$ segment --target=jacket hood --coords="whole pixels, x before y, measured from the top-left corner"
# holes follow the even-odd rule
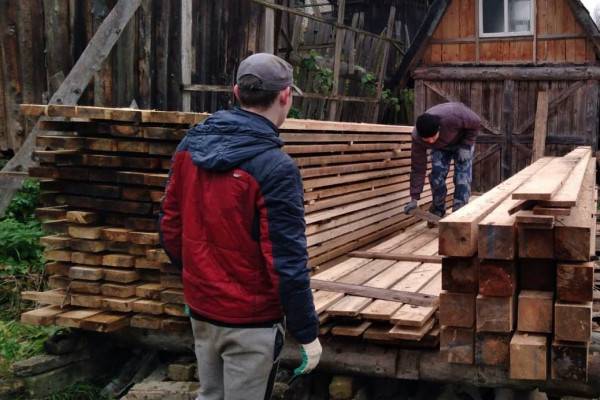
[[[189,130],[186,136],[179,146],[179,150],[187,150],[190,154],[195,165],[206,170],[227,171],[236,167],[245,161],[253,158],[266,151],[282,147],[284,142],[279,138],[279,133],[277,127],[267,119],[257,114],[236,108],[228,111],[220,111],[215,113],[201,124]]]

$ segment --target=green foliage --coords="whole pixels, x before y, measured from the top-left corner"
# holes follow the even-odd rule
[[[331,93],[333,86],[333,72],[331,68],[325,67],[321,67],[317,61],[319,55],[314,49],[309,52],[308,56],[304,58],[301,62],[301,67],[311,73],[315,73],[315,82],[317,85],[315,89],[317,93],[327,94]]]
[[[15,321],[4,321],[0,320],[0,336],[3,340],[0,340],[0,376],[9,376],[10,372],[10,365],[15,362],[42,353],[43,349],[43,344],[48,338],[52,334],[57,330],[57,328],[43,327],[25,325]]]
[[[55,394],[44,399],[45,400],[110,400],[110,398],[106,396],[101,393],[102,389],[100,387],[86,383],[77,383],[72,385],[63,391],[59,393]]]
[[[44,235],[40,223],[34,218],[34,210],[38,202],[39,194],[39,184],[35,181],[26,181],[22,189],[15,196],[7,209],[6,216],[0,220],[0,318],[13,318],[18,316],[22,310],[20,294],[21,290],[40,290],[43,285],[43,249],[39,242],[40,237]]]
[[[29,179],[24,182],[22,189],[18,191],[7,208],[5,215],[8,218],[13,218],[22,222],[33,218],[34,212],[37,205],[40,193],[40,186],[38,181]]]
[[[361,82],[367,94],[367,95],[372,96],[376,94],[377,84],[377,80],[374,74],[370,73],[365,73],[361,78]]]
[[[291,107],[287,116],[287,118],[298,119],[302,118],[302,116],[301,112],[298,108],[294,107]]]
[[[43,265],[43,249],[38,241],[43,235],[40,223],[34,220],[22,222],[12,218],[7,218],[0,221],[0,244],[0,265],[4,265],[4,268],[0,269],[0,276],[5,275],[15,275],[24,274],[30,272],[40,272]]]

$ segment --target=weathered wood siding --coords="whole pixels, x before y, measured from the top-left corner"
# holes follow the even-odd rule
[[[598,81],[592,81],[420,81],[416,81],[416,115],[437,104],[449,101],[460,101],[469,106],[484,119],[484,127],[476,145],[473,185],[475,191],[486,191],[530,163],[534,124],[527,124],[536,113],[537,96],[539,91],[548,91],[550,104],[545,155],[563,155],[578,145],[590,145],[597,148],[598,124]],[[565,99],[557,102],[552,101],[560,97]]]
[[[18,114],[18,103],[45,103],[59,86],[117,0],[2,0],[0,4],[0,151],[17,150],[31,128],[31,123]],[[179,110],[182,105],[181,70],[181,0],[142,0],[142,5],[124,32],[101,69],[80,100],[79,104],[106,106],[129,106],[134,99],[140,108],[168,110]],[[233,85],[235,70],[241,59],[264,48],[264,7],[249,0],[192,0],[192,28],[193,66],[191,83],[227,86]],[[379,34],[383,33],[392,4],[397,10],[393,36],[408,43],[415,34],[427,10],[428,0],[383,0],[379,2],[351,2],[347,8],[345,23]],[[291,59],[297,66],[312,48],[327,58],[333,51],[335,36],[330,25],[305,20],[277,11],[275,15],[275,48],[281,56]],[[342,57],[345,63],[364,67],[376,78],[381,61],[372,54],[381,53],[380,40],[347,33]],[[191,110],[213,112],[232,105],[231,94],[222,92],[195,92],[191,94]],[[339,108],[340,120],[372,121],[374,104],[348,102]],[[304,117],[319,118],[328,105],[324,99],[299,99],[294,102]],[[367,96],[359,74],[340,82],[344,95]],[[401,59],[401,53],[393,50],[388,61],[388,71],[394,71]],[[293,0],[277,0],[277,4],[291,6],[298,3]],[[305,35],[301,40],[296,34],[301,26],[306,26]],[[303,49],[295,55],[290,40]],[[404,113],[402,122],[408,123],[412,116]],[[386,119],[388,109],[382,109],[380,115]],[[396,114],[387,118],[398,122]],[[358,48],[367,49],[363,51],[351,51]]]
[[[426,48],[423,62],[428,65],[477,63],[488,64],[509,64],[556,63],[584,64],[595,62],[596,58],[591,41],[587,39],[583,29],[577,21],[566,0],[535,0],[536,12],[535,35],[500,38],[478,38],[478,0],[452,0]]]

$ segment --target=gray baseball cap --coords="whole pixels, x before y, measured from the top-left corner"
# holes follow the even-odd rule
[[[275,91],[284,89],[290,87],[299,94],[302,95],[302,91],[293,83],[293,67],[286,61],[272,54],[266,53],[258,53],[250,56],[243,60],[240,64],[237,72],[236,81],[239,84],[242,77],[249,75],[256,77],[259,82],[252,85],[252,89]]]

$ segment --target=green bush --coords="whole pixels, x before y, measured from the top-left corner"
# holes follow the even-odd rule
[[[44,235],[41,225],[35,218],[34,211],[39,199],[39,183],[29,179],[15,196],[7,209],[4,217],[0,219],[0,280],[0,318],[7,319],[18,317],[22,310],[20,292],[24,290],[39,290],[43,288],[43,268],[44,264],[43,249],[39,242],[40,237]]]

